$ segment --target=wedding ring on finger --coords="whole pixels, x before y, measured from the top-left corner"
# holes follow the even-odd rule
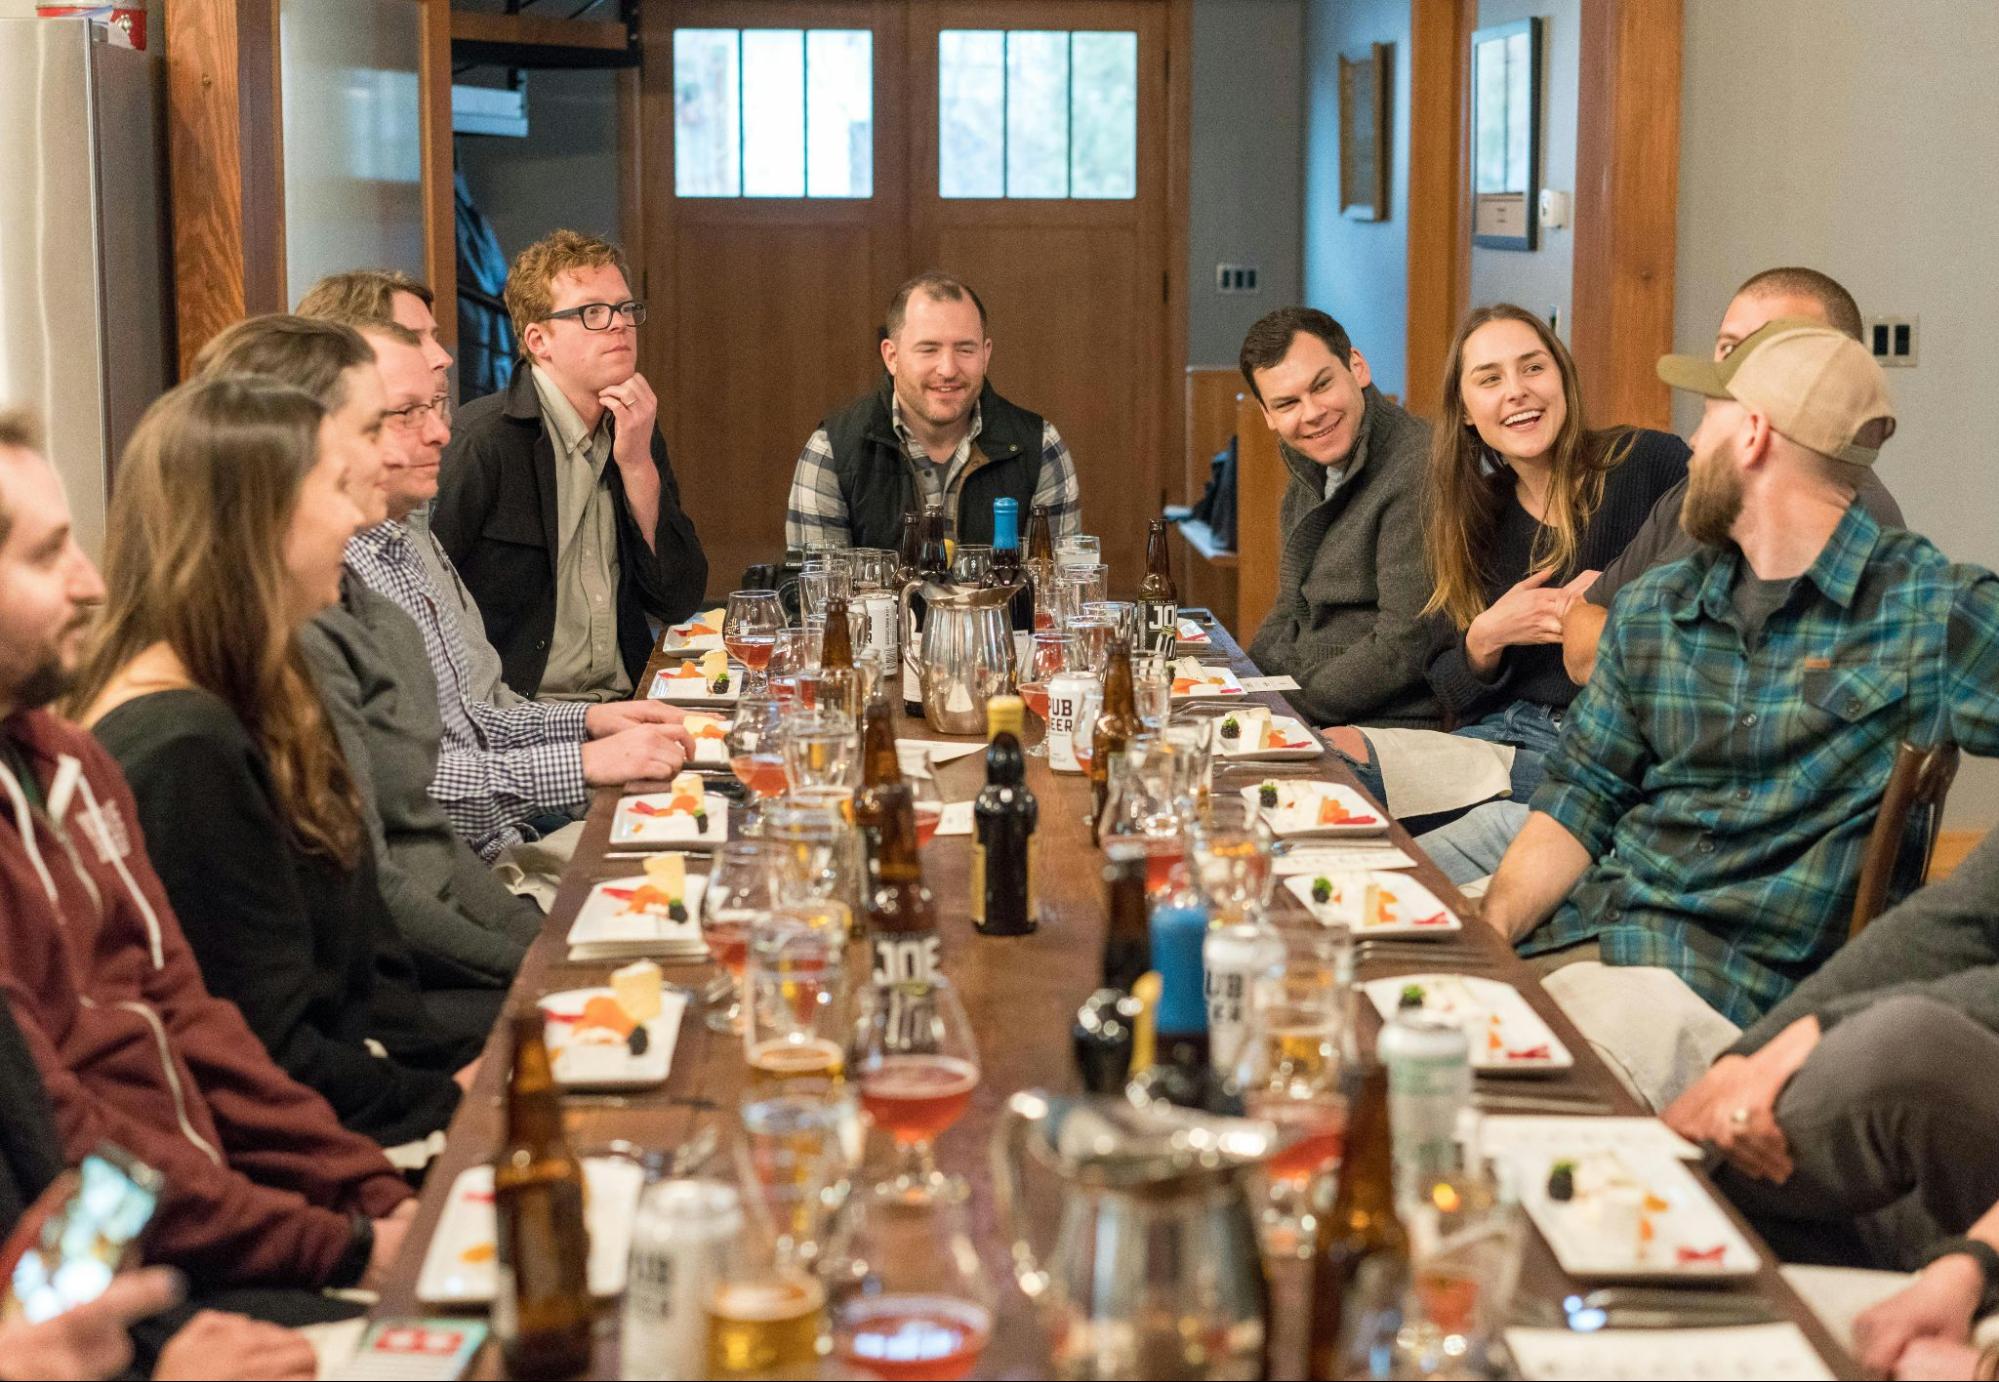
[[[1750,1110],[1746,1107],[1739,1107],[1730,1112],[1729,1119],[1732,1126],[1739,1129],[1746,1128],[1750,1119]]]

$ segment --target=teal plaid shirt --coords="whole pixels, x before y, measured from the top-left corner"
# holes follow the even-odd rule
[[[1560,909],[1519,943],[1527,955],[1597,939],[1607,964],[1667,967],[1728,1019],[1746,1027],[1820,965],[1846,937],[1864,848],[1900,742],[1953,742],[1971,754],[1999,753],[1999,577],[1974,566],[1954,565],[1922,536],[1881,527],[1857,504],[1849,509],[1816,561],[1765,625],[1761,645],[1749,652],[1729,598],[1743,563],[1736,548],[1708,549],[1649,573],[1617,596],[1592,678],[1576,700],[1533,806],[1562,823],[1595,860]]]

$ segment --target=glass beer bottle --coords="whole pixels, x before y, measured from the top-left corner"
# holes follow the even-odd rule
[[[940,941],[936,927],[934,900],[923,880],[917,839],[912,790],[906,782],[898,782],[881,787],[882,813],[881,840],[875,852],[875,879],[867,909],[873,977],[876,984],[927,983],[938,973]]]
[[[1093,804],[1091,834],[1092,844],[1101,847],[1108,792],[1109,769],[1113,758],[1122,755],[1130,740],[1143,732],[1144,727],[1136,712],[1129,646],[1121,639],[1113,639],[1106,661],[1102,711],[1092,730],[1092,753],[1089,769]],[[1086,732],[1079,724],[1076,733]]]
[[[1351,1375],[1345,1338],[1353,1326],[1351,1306],[1357,1302],[1356,1286],[1364,1274],[1372,1279],[1371,1290],[1393,1292],[1395,1283],[1406,1278],[1410,1243],[1395,1210],[1387,1070],[1379,1062],[1365,1061],[1348,1075],[1349,1117],[1348,1140],[1332,1209],[1320,1220],[1313,1257],[1306,1375],[1313,1379],[1336,1379]]]
[[[1137,598],[1142,645],[1147,651],[1172,655],[1176,641],[1179,609],[1177,588],[1172,573],[1166,521],[1162,518],[1151,521],[1147,544],[1146,573],[1142,579]]]
[[[862,836],[865,859],[866,886],[871,889],[879,883],[878,857],[888,825],[889,805],[884,789],[904,785],[895,738],[892,706],[884,695],[878,695],[865,707],[862,717],[862,781],[853,798],[854,821]]]
[[[991,564],[981,582],[982,588],[1020,587],[1009,604],[1009,620],[1012,630],[1017,633],[1031,632],[1034,627],[1034,591],[1020,550],[1018,502],[1004,497],[994,501],[994,532]]]
[[[594,1306],[587,1280],[588,1242],[584,1216],[585,1192],[582,1166],[567,1144],[540,1011],[530,1009],[511,1016],[512,1062],[505,1109],[505,1137],[494,1166],[494,1201],[497,1231],[498,1284],[492,1320],[510,1377],[529,1379],[580,1377],[590,1364]]]

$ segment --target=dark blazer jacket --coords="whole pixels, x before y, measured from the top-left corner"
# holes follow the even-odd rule
[[[453,439],[443,457],[431,528],[479,605],[489,638],[501,656],[506,683],[525,697],[536,694],[545,670],[556,615],[557,499],[554,443],[543,424],[538,396],[528,367],[521,366],[506,391],[475,400],[457,412]],[[617,620],[620,651],[636,689],[654,641],[646,616],[675,622],[702,608],[709,566],[691,519],[684,512],[663,437],[655,427],[650,451],[662,486],[658,523],[651,548],[629,511],[617,463],[606,464],[603,479],[616,505],[618,565]]]

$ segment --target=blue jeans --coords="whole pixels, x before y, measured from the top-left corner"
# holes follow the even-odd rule
[[[1511,772],[1511,800],[1525,806],[1545,776],[1545,758],[1556,746],[1566,708],[1554,708],[1528,701],[1517,701],[1506,707],[1451,732],[1457,735],[1515,747],[1516,751]],[[1353,770],[1364,789],[1393,814],[1395,804],[1386,800],[1385,788],[1378,766],[1372,759],[1363,764],[1341,755]]]
[[[1531,814],[1526,801],[1494,800],[1475,807],[1455,821],[1416,837],[1416,843],[1454,884],[1461,886],[1494,873],[1511,843]]]

